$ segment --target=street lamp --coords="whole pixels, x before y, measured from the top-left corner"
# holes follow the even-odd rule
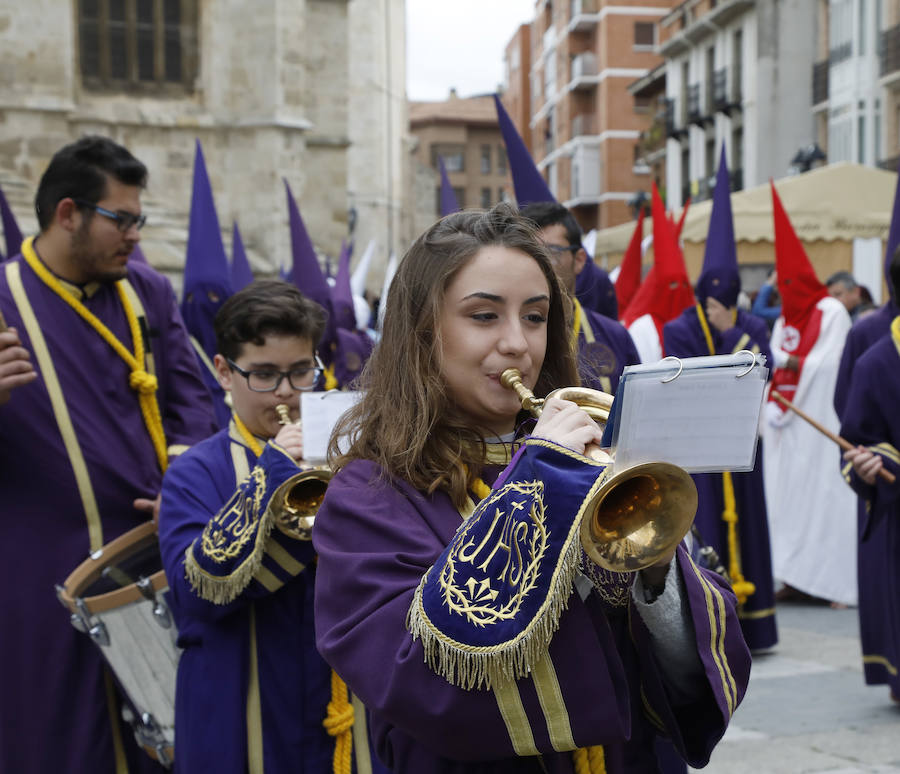
[[[791,166],[790,170],[792,174],[800,174],[808,171],[818,162],[823,162],[827,160],[826,154],[822,150],[816,142],[799,149],[791,161]]]

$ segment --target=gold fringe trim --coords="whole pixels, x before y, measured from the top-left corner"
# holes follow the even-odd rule
[[[199,565],[193,555],[194,542],[185,551],[185,573],[193,591],[201,598],[214,604],[228,604],[238,597],[250,583],[261,566],[265,552],[265,546],[275,522],[274,514],[268,507],[259,522],[254,549],[235,571],[226,576],[218,576],[210,574]]]
[[[506,643],[488,646],[473,646],[453,640],[438,629],[425,612],[422,599],[423,588],[433,567],[426,572],[416,590],[407,615],[406,625],[414,640],[421,639],[426,663],[432,670],[450,683],[466,690],[489,689],[501,682],[523,678],[529,675],[533,666],[545,655],[551,639],[559,627],[559,618],[568,606],[580,559],[580,543],[570,534],[566,547],[558,563],[553,584],[548,593],[548,599],[522,632]]]

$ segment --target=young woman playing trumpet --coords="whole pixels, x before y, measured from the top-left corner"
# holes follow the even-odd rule
[[[550,398],[529,435],[524,432],[525,413],[516,394],[501,383],[501,373],[514,367],[537,396],[578,382],[561,292],[545,248],[532,226],[507,204],[486,211],[469,211],[445,217],[416,240],[400,264],[388,297],[382,338],[363,375],[364,398],[338,428],[332,443],[334,475],[312,534],[317,554],[316,623],[319,651],[368,707],[369,729],[379,756],[393,772],[656,772],[653,738],[665,734],[691,766],[704,765],[746,689],[750,659],[738,626],[734,597],[722,579],[695,566],[681,547],[636,573],[609,573],[588,561],[577,538],[586,503],[608,474],[605,464],[582,456],[586,446],[601,441],[597,425],[573,402]]]

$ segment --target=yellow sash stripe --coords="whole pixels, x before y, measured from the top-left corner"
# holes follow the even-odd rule
[[[738,613],[738,618],[745,620],[753,620],[762,619],[767,617],[774,616],[776,611],[774,607],[766,608],[753,611],[740,610]]]
[[[261,565],[254,575],[254,579],[261,583],[269,592],[275,592],[284,585],[284,581],[278,578],[269,570],[265,566]]]
[[[133,310],[138,323],[137,329],[141,330],[139,322],[143,320],[146,326],[146,314],[141,300],[128,279],[126,277],[118,282],[119,286],[124,292]],[[151,347],[148,346],[144,348],[144,361],[146,370],[150,375],[155,375],[155,365]],[[144,344],[143,337],[140,341]]]
[[[77,487],[87,521],[90,552],[98,550],[103,546],[103,531],[98,507],[85,460],[76,435],[56,371],[48,347],[22,283],[19,264],[15,262],[6,262],[6,277],[28,335],[49,396],[52,409],[63,440],[64,446],[75,476]]]
[[[263,741],[260,690],[258,667],[257,638],[255,615],[255,606],[252,602],[249,608],[250,613],[249,622],[249,653],[250,659],[246,711],[247,737],[248,774],[264,774]]]
[[[892,445],[886,442],[882,442],[868,448],[871,450],[896,463],[900,464],[900,452]]]
[[[899,356],[900,354],[900,316],[896,316],[891,322],[890,331],[892,339]]]
[[[891,663],[887,658],[877,655],[863,655],[863,663],[875,664],[879,664],[885,667],[892,676],[897,676],[898,672],[898,668]]]
[[[744,333],[739,339],[732,351],[733,354],[745,349],[748,342],[749,342],[750,338],[748,334]],[[715,354],[714,352],[711,354]]]
[[[354,756],[356,764],[356,774],[372,774],[373,769],[369,744],[365,706],[357,696],[352,695],[351,699],[354,715],[354,722],[352,727]]]
[[[503,681],[500,685],[493,685],[493,691],[502,717],[506,726],[516,756],[530,756],[539,754],[521,699],[516,681],[511,679]]]
[[[218,382],[218,373],[201,344],[192,334],[189,338],[195,352],[198,357],[206,368]]]
[[[736,697],[733,678],[727,667],[727,660],[724,653],[723,637],[724,632],[720,633],[713,604],[713,594],[717,597],[717,606],[721,613],[724,627],[724,605],[718,591],[711,586],[692,560],[688,557],[692,570],[700,581],[705,597],[710,628],[710,649],[721,680],[723,692],[726,700],[729,716],[734,713]]]
[[[286,549],[274,540],[268,540],[266,548],[266,554],[270,556],[279,566],[292,576],[296,576],[305,569],[305,565],[294,559]]]
[[[231,455],[236,478],[236,487],[248,477],[250,473],[250,468],[246,456],[246,451],[244,446],[233,441],[230,445]]]
[[[128,774],[129,770],[126,759],[117,709],[116,690],[109,670],[104,667],[104,684],[108,709],[110,716],[113,745],[114,750],[115,774]]]
[[[576,748],[573,736],[568,712],[564,700],[556,672],[549,653],[545,653],[532,670],[532,676],[536,689],[540,705],[544,714],[552,746],[558,752],[570,751]]]

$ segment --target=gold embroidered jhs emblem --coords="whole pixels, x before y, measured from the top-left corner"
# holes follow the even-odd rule
[[[254,528],[260,517],[260,506],[266,491],[265,475],[261,467],[255,467],[233,496],[203,530],[201,545],[202,554],[219,563],[235,558],[239,554],[247,542],[255,533]]]
[[[450,610],[464,616],[476,626],[489,625],[514,618],[539,577],[540,565],[548,544],[543,497],[543,481],[511,482],[493,493],[484,503],[479,516],[470,519],[463,525],[439,577],[444,599]],[[489,524],[486,530],[476,532],[476,528]],[[461,583],[456,576],[465,577]]]

